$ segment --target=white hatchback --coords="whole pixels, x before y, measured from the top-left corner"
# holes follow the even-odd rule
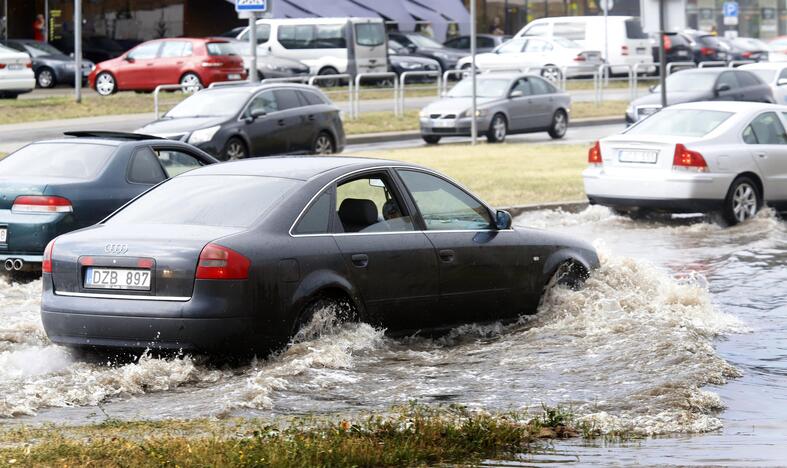
[[[721,213],[727,223],[736,224],[753,217],[765,203],[781,211],[787,209],[787,106],[759,103],[718,101],[689,103],[672,106],[630,127],[621,133],[598,141],[588,153],[589,166],[583,173],[585,191],[591,204],[603,205],[635,216],[651,210],[679,213]]]
[[[15,98],[20,94],[29,92],[34,89],[36,80],[32,68],[32,63],[30,58],[27,54],[4,47],[0,45],[0,98]]]

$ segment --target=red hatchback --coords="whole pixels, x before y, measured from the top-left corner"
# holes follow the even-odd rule
[[[89,76],[89,85],[104,97],[119,91],[129,90],[140,91],[153,91],[158,85],[171,84],[179,84],[195,88],[206,87],[215,82],[244,80],[246,76],[243,61],[229,42],[212,39],[174,38],[149,41],[141,44],[119,57],[99,63]]]

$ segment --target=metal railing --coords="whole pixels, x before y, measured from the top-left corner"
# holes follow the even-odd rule
[[[295,77],[291,77],[271,78],[264,79],[260,81],[261,84],[276,83],[305,83],[309,80],[309,76],[299,76]]]
[[[402,73],[399,77],[400,82],[399,93],[399,108],[402,114],[403,114],[405,110],[406,86],[407,78],[414,77],[436,77],[437,96],[440,97],[442,93],[442,76],[440,71],[409,71]]]
[[[347,74],[334,74],[330,75],[314,75],[309,77],[307,85],[316,86],[315,83],[320,81],[339,80],[346,80],[348,84],[348,110],[347,114],[350,119],[358,118],[354,113],[355,106],[354,105],[354,83],[351,75]]]
[[[666,71],[666,75],[671,75],[675,68],[686,69],[696,68],[697,67],[696,63],[692,62],[671,62],[667,64]]]
[[[727,67],[727,64],[728,65],[726,61],[708,61],[706,62],[700,62],[698,68],[703,68],[722,67]]]
[[[363,79],[378,78],[390,78],[393,83],[393,93],[394,115],[397,117],[401,116],[401,112],[399,108],[398,95],[399,97],[399,78],[397,74],[393,72],[381,72],[377,73],[361,73],[356,75],[355,82],[354,116],[360,116],[360,93],[361,83]]]
[[[735,60],[728,62],[728,67],[731,68],[735,68],[744,65],[755,63],[757,63],[756,61],[752,60],[745,60],[733,61]]]
[[[229,81],[217,82],[211,83],[208,87],[208,89],[213,89],[211,88],[230,86],[247,85],[251,83],[250,81],[246,80],[236,80],[234,81]]]
[[[446,70],[443,74],[443,79],[442,81],[443,85],[443,89],[440,95],[443,95],[448,92],[448,85],[450,77],[458,75],[463,77],[471,72],[470,68],[465,69],[454,69]],[[476,67],[476,73],[479,73],[479,71]]]
[[[160,118],[159,103],[159,95],[162,90],[180,90],[186,93],[192,93],[199,90],[188,90],[195,87],[191,85],[177,84],[166,84],[164,85],[160,85],[155,88],[153,92],[154,104],[154,113],[156,121]]]

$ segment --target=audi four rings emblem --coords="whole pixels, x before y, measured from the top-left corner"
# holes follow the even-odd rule
[[[107,244],[104,249],[105,253],[109,254],[124,255],[128,250],[128,244]]]

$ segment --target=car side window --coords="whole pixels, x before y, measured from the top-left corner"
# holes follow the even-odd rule
[[[492,219],[490,213],[484,205],[463,190],[443,179],[427,173],[400,169],[399,173],[418,207],[426,225],[427,230],[477,230],[490,229],[492,225]]]
[[[261,44],[269,41],[270,36],[271,28],[270,24],[258,24],[256,32],[257,38],[257,43]],[[239,41],[248,43],[250,31],[248,29],[240,36]]]
[[[318,95],[312,92],[308,91],[301,91],[297,92],[301,95],[303,102],[310,106],[315,105],[321,105],[325,103]]]
[[[543,24],[538,24],[534,25],[527,29],[524,33],[525,36],[542,36],[548,34],[549,25],[545,23],[541,23]]]
[[[162,45],[160,57],[165,58],[173,58],[186,56],[186,48],[191,45],[190,42],[182,41],[165,41]]]
[[[490,48],[495,46],[495,42],[493,38],[485,37],[481,36],[483,37],[477,37],[477,47],[484,48]],[[469,49],[469,45],[465,48]]]
[[[158,52],[162,42],[155,42],[153,43],[143,44],[137,47],[130,52],[127,57],[135,60],[151,59],[156,58]]]
[[[511,94],[516,91],[521,91],[523,94],[523,96],[529,96],[533,94],[529,80],[529,79],[525,78],[521,78],[516,81],[511,90]]]
[[[130,182],[134,183],[154,185],[166,179],[166,176],[156,155],[149,147],[137,149],[132,159],[128,178]]]
[[[166,149],[159,149],[154,151],[159,160],[168,178],[171,178],[194,169],[201,167],[204,165],[201,161],[194,156],[181,151]]]
[[[716,87],[721,85],[726,84],[732,89],[736,89],[740,87],[737,79],[734,72],[725,72],[720,75],[717,81]]]
[[[538,39],[530,39],[527,44],[525,48],[525,52],[530,53],[538,53],[547,52],[552,50],[552,45],[545,41]]]
[[[778,77],[777,81],[781,79],[787,79],[787,68],[783,68],[785,69],[782,69]]]
[[[521,53],[526,46],[527,40],[512,40],[503,44],[497,49],[497,53],[501,54],[516,53]]]
[[[549,94],[553,93],[554,88],[545,81],[539,78],[534,77],[528,79],[532,92],[532,94],[537,95]]]
[[[739,82],[742,87],[746,87],[757,86],[762,84],[758,78],[753,74],[743,71],[739,71],[734,73],[735,74]]]
[[[293,231],[293,234],[324,234],[328,233],[330,229],[332,192],[327,191],[323,193],[310,205],[301,218]]]
[[[253,98],[249,105],[247,112],[249,115],[256,110],[262,110],[266,114],[275,112],[279,110],[276,99],[272,91],[268,90],[269,91],[264,91]]]
[[[374,174],[351,179],[338,185],[336,193],[336,202],[338,222],[337,231],[348,233],[398,232],[415,230],[412,218],[405,210],[387,175],[383,174]]]
[[[787,135],[783,126],[777,114],[772,112],[768,112],[760,115],[754,119],[744,132],[743,137],[744,141],[748,144],[787,145]],[[754,138],[750,137],[752,133]]]
[[[274,93],[278,109],[282,111],[285,110],[301,107],[301,103],[295,90],[289,89],[285,89],[281,90],[275,90]]]

